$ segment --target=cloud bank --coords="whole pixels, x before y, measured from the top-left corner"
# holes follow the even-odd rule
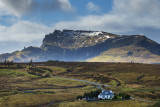
[[[20,20],[18,21],[14,24],[13,25],[8,27],[4,26],[0,26],[0,41],[3,42],[7,41],[22,42],[24,43],[33,41],[42,39],[46,33],[47,33],[51,32],[51,28],[49,28],[49,27],[42,24],[34,23],[28,21]]]
[[[21,15],[28,14],[36,12],[42,12],[46,11],[44,12],[59,10],[67,12],[69,12],[73,11],[73,9],[69,1],[70,0],[40,0],[42,1],[36,0],[0,0],[0,15],[8,14],[9,15],[14,15],[20,17]]]
[[[81,29],[100,30],[104,30],[110,32],[123,33],[128,32],[132,32],[138,30],[136,29],[144,28],[142,29],[147,28],[160,29],[160,16],[159,12],[160,8],[160,2],[157,0],[115,0],[114,1],[113,7],[111,12],[103,15],[91,15],[83,17],[79,17],[77,20],[71,21],[66,21],[55,24],[55,27],[59,29],[67,28],[74,29]]]

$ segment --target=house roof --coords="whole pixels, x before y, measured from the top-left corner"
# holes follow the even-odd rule
[[[107,90],[104,90],[103,92],[98,95],[113,95],[113,93]]]

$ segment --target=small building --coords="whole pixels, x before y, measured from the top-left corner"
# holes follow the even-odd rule
[[[98,99],[112,99],[114,96],[113,92],[111,91],[113,90],[107,91],[109,90],[102,90],[102,94],[101,92],[98,96]]]

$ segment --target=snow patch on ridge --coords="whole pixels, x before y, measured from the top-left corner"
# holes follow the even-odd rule
[[[100,32],[93,32],[88,34],[90,35],[88,36],[97,36],[104,33]]]

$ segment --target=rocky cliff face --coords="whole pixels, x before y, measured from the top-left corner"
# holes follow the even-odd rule
[[[43,43],[41,47],[42,49],[46,50],[46,49],[54,47],[54,46],[66,49],[75,50],[79,48],[87,47],[97,45],[95,44],[99,44],[110,38],[120,37],[117,35],[112,34],[105,32],[94,31],[90,31],[76,30],[77,31],[71,30],[65,30],[61,31],[59,30],[55,30],[54,32],[48,35],[46,35],[43,41]]]
[[[27,61],[31,59],[34,61],[42,61],[53,60],[74,61],[84,61],[97,57],[101,55],[106,56],[109,54],[112,55],[112,60],[104,60],[102,57],[103,60],[91,60],[89,61],[94,61],[101,62],[99,61],[120,62],[130,62],[130,60],[126,60],[126,58],[121,56],[130,56],[135,57],[137,58],[132,58],[137,62],[141,62],[143,61],[137,61],[138,57],[142,59],[146,59],[146,61],[149,57],[151,61],[146,62],[149,63],[160,63],[160,44],[157,43],[142,35],[129,35],[121,36],[105,32],[96,31],[72,30],[65,30],[61,31],[59,30],[55,30],[54,32],[49,34],[45,36],[42,46],[40,48],[36,47],[29,47],[20,51],[15,52],[10,54],[6,54],[0,55],[0,59],[1,61],[7,59],[17,61]],[[119,50],[118,54],[114,54],[115,50]],[[143,51],[143,55],[141,50],[146,50],[146,54],[145,55]],[[117,56],[121,57],[121,59],[117,61]],[[109,53],[105,54],[103,53],[108,51],[110,49]],[[135,51],[140,55],[136,56]],[[155,56],[151,58],[150,56]],[[121,50],[125,50],[125,52],[123,51]],[[112,51],[110,50],[113,49]]]

